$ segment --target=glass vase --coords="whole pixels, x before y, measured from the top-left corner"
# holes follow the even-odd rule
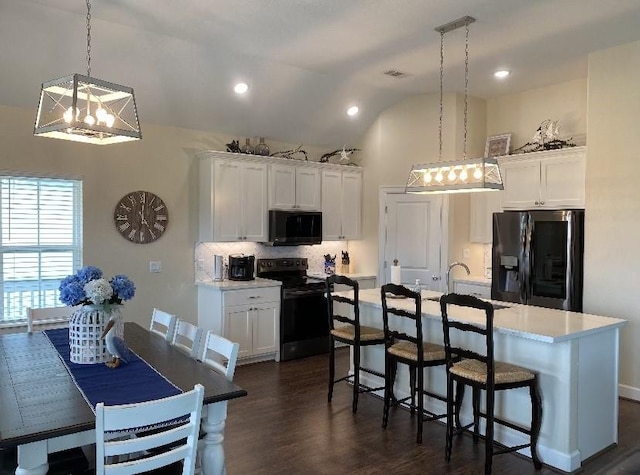
[[[264,137],[260,137],[258,146],[256,144],[255,150],[255,154],[258,155],[265,156],[269,156],[270,152],[269,146],[264,142]]]
[[[250,143],[250,138],[246,138],[245,143],[241,148],[241,152],[245,154],[254,154],[254,148]]]

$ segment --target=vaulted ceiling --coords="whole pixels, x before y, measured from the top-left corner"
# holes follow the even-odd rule
[[[148,123],[229,133],[238,137],[261,136],[285,142],[334,147],[353,144],[383,110],[408,96],[439,91],[440,36],[434,28],[468,14],[477,20],[470,27],[470,94],[484,99],[587,76],[587,57],[590,52],[640,39],[640,1],[634,0],[378,0],[93,0],[91,10],[91,56],[92,76],[134,88],[142,125]],[[0,104],[36,109],[41,82],[73,73],[86,74],[86,3],[82,0],[0,0]],[[464,28],[445,35],[445,92],[464,91]],[[251,89],[243,96],[234,95],[233,84],[244,80]],[[491,74],[500,67],[513,72],[507,79],[498,82]],[[359,105],[360,113],[356,118],[346,117],[345,110],[351,104]],[[398,78],[383,74],[392,69],[406,74]]]

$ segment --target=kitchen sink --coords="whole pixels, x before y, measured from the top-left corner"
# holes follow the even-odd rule
[[[491,302],[494,308],[494,310],[498,310],[508,308],[512,307],[509,305],[504,305]],[[434,301],[438,302],[441,298],[439,296],[436,296],[432,297],[427,297],[423,298],[423,300]]]

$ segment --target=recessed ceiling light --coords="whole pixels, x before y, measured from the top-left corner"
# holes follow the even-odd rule
[[[247,92],[248,90],[248,85],[245,83],[242,82],[235,85],[234,90],[237,94],[243,94]]]
[[[354,116],[358,114],[359,110],[358,106],[352,106],[347,109],[347,114],[350,116]]]
[[[505,78],[510,75],[510,71],[508,70],[497,70],[494,74],[495,77],[501,79]]]

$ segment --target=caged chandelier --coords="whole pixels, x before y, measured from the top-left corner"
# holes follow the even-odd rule
[[[405,192],[419,194],[436,193],[472,192],[498,190],[504,189],[497,159],[484,157],[473,159],[467,159],[468,77],[468,69],[469,24],[476,20],[470,16],[466,16],[436,28],[440,35],[440,99],[439,122],[439,162],[412,165]],[[466,30],[465,45],[465,73],[464,112],[464,139],[463,156],[461,160],[442,162],[442,156],[443,142],[442,138],[443,118],[444,37],[446,33],[459,28],[463,26]]]
[[[91,7],[90,0],[86,0],[87,12],[86,18],[87,40],[87,76],[78,73],[42,83],[39,103],[33,135],[94,144],[104,145],[142,139],[133,89],[96,78],[91,77]]]

